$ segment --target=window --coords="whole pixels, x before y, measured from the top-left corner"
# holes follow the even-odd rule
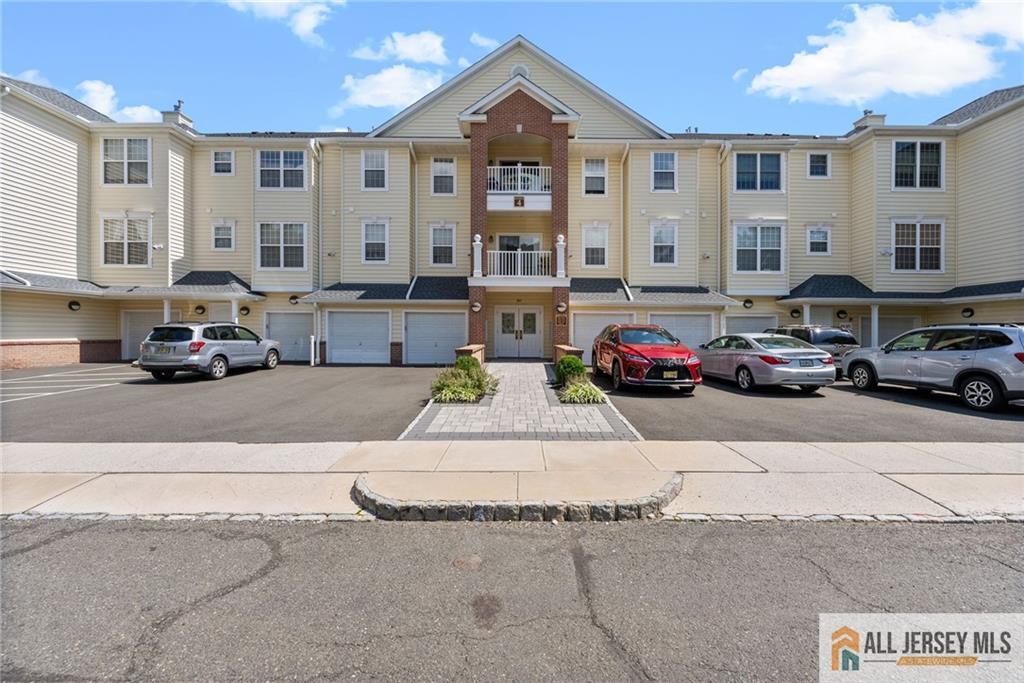
[[[978,332],[977,345],[977,349],[979,350],[1012,345],[1014,342],[1007,336],[1001,332],[981,330]]]
[[[936,332],[932,330],[911,332],[897,338],[888,345],[889,350],[898,352],[903,351],[923,351],[926,347]]]
[[[677,227],[676,222],[651,222],[651,265],[676,265],[676,249]]]
[[[976,334],[974,330],[959,330],[947,329],[939,332],[935,337],[928,351],[968,351],[974,349]]]
[[[214,223],[212,231],[212,249],[220,251],[234,251],[234,234],[235,226],[233,221],[226,221],[219,223]]]
[[[943,175],[942,162],[944,147],[943,141],[893,141],[893,189],[943,189]]]
[[[259,176],[259,188],[264,189],[305,189],[305,152],[300,150],[265,150],[259,152],[260,171]]]
[[[234,150],[214,150],[212,153],[212,175],[219,175],[230,176],[234,175]]]
[[[388,167],[388,150],[362,150],[362,190],[369,190],[386,191],[388,187],[387,171]]]
[[[103,185],[150,185],[150,140],[146,138],[104,138],[102,142],[103,146]]]
[[[606,159],[588,159],[583,159],[583,194],[586,196],[602,196],[606,195],[607,176],[607,164]]]
[[[926,271],[939,272],[943,271],[944,225],[940,222],[893,221],[892,271]]]
[[[651,183],[651,192],[676,192],[676,152],[652,152],[651,157],[652,176]]]
[[[831,228],[824,226],[810,226],[807,230],[807,255],[831,255]]]
[[[782,157],[780,153],[737,153],[735,157],[735,191],[782,191]]]
[[[102,218],[103,232],[103,264],[118,266],[150,266],[150,253],[151,225],[149,217],[129,216],[109,217]]]
[[[242,341],[249,341],[258,342],[260,337],[247,328],[239,327],[241,326],[232,328],[238,339]]]
[[[607,267],[608,225],[595,224],[591,225],[585,225],[582,229],[582,236],[584,256],[583,267]]]
[[[263,270],[278,269],[289,269],[302,270],[306,269],[306,225],[302,223],[260,223],[258,232],[259,244],[259,268]]]
[[[739,224],[734,227],[734,272],[782,272],[782,249],[783,227],[779,225],[761,225]]]
[[[364,220],[362,227],[363,253],[362,262],[367,263],[388,263],[388,224],[385,220],[373,219]]]
[[[454,258],[455,224],[434,224],[430,226],[431,234],[431,264],[442,266],[454,266],[455,262]]]
[[[807,174],[808,178],[830,178],[830,153],[818,153],[810,152],[807,156],[808,163]]]
[[[456,196],[456,162],[454,157],[434,157],[432,160],[431,170],[432,176],[432,195],[443,195]]]

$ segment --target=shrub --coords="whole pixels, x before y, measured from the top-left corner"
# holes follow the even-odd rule
[[[436,392],[433,397],[436,402],[444,403],[463,402],[473,402],[477,400],[478,396],[475,390],[469,387],[452,385],[454,386],[444,386],[441,390]]]
[[[481,365],[475,356],[457,356],[455,364],[455,368],[470,373],[481,370]]]
[[[560,394],[560,400],[563,403],[578,404],[596,404],[605,402],[605,395],[600,389],[587,380],[571,382]]]
[[[571,383],[575,380],[586,376],[586,367],[578,356],[566,355],[561,358],[555,365],[555,372],[558,383],[565,386]]]
[[[497,378],[486,372],[475,359],[469,358],[472,363],[462,362],[459,368],[461,358],[457,360],[456,367],[442,369],[431,384],[431,392],[434,399],[440,402],[472,402],[477,400],[485,394],[493,393],[497,390],[498,382]]]

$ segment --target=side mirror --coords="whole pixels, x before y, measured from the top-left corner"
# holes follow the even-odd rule
[[[700,349],[706,349],[707,347],[705,343],[701,343],[698,347]]]
[[[892,348],[890,345],[886,345],[881,348],[883,353],[888,354],[892,352]]]

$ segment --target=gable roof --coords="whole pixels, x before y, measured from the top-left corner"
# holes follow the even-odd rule
[[[544,106],[552,112],[552,121],[558,123],[570,123],[570,135],[575,135],[575,125],[579,122],[580,114],[556,97],[522,75],[516,75],[484,96],[462,111],[458,117],[462,133],[466,135],[469,131],[468,125],[473,122],[486,122],[486,112],[516,92],[522,91]]]
[[[91,122],[114,122],[112,119],[68,95],[56,89],[8,77],[2,75],[0,82],[16,88],[57,108],[73,116],[79,117]]]
[[[960,124],[983,115],[993,110],[1020,98],[1024,98],[1024,84],[994,91],[977,99],[934,121],[931,125],[951,125]]]
[[[669,134],[532,43],[521,35],[517,35],[453,78],[397,114],[370,133],[367,137],[385,137],[388,132],[446,94],[456,89],[518,47],[523,49],[557,73],[630,121],[659,138],[672,139]]]

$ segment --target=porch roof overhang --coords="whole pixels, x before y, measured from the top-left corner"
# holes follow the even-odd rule
[[[102,298],[152,299],[222,301],[260,301],[266,299],[264,295],[252,291],[249,285],[229,271],[193,271],[169,286],[104,286],[85,280],[17,271],[3,270],[0,274],[0,289],[45,294]]]
[[[570,305],[624,305],[628,306],[686,308],[721,308],[740,305],[738,301],[702,286],[657,286],[629,285],[621,278],[573,278],[570,287]]]
[[[923,306],[1006,300],[1024,300],[1024,280],[960,286],[940,292],[875,291],[850,275],[813,275],[787,294],[778,298],[779,303],[821,305],[862,305]]]
[[[515,92],[522,91],[552,111],[552,123],[568,123],[569,137],[575,137],[581,115],[566,104],[524,76],[516,75],[462,111],[458,116],[460,130],[465,136],[469,136],[472,122],[482,123],[487,121],[487,111]]]

